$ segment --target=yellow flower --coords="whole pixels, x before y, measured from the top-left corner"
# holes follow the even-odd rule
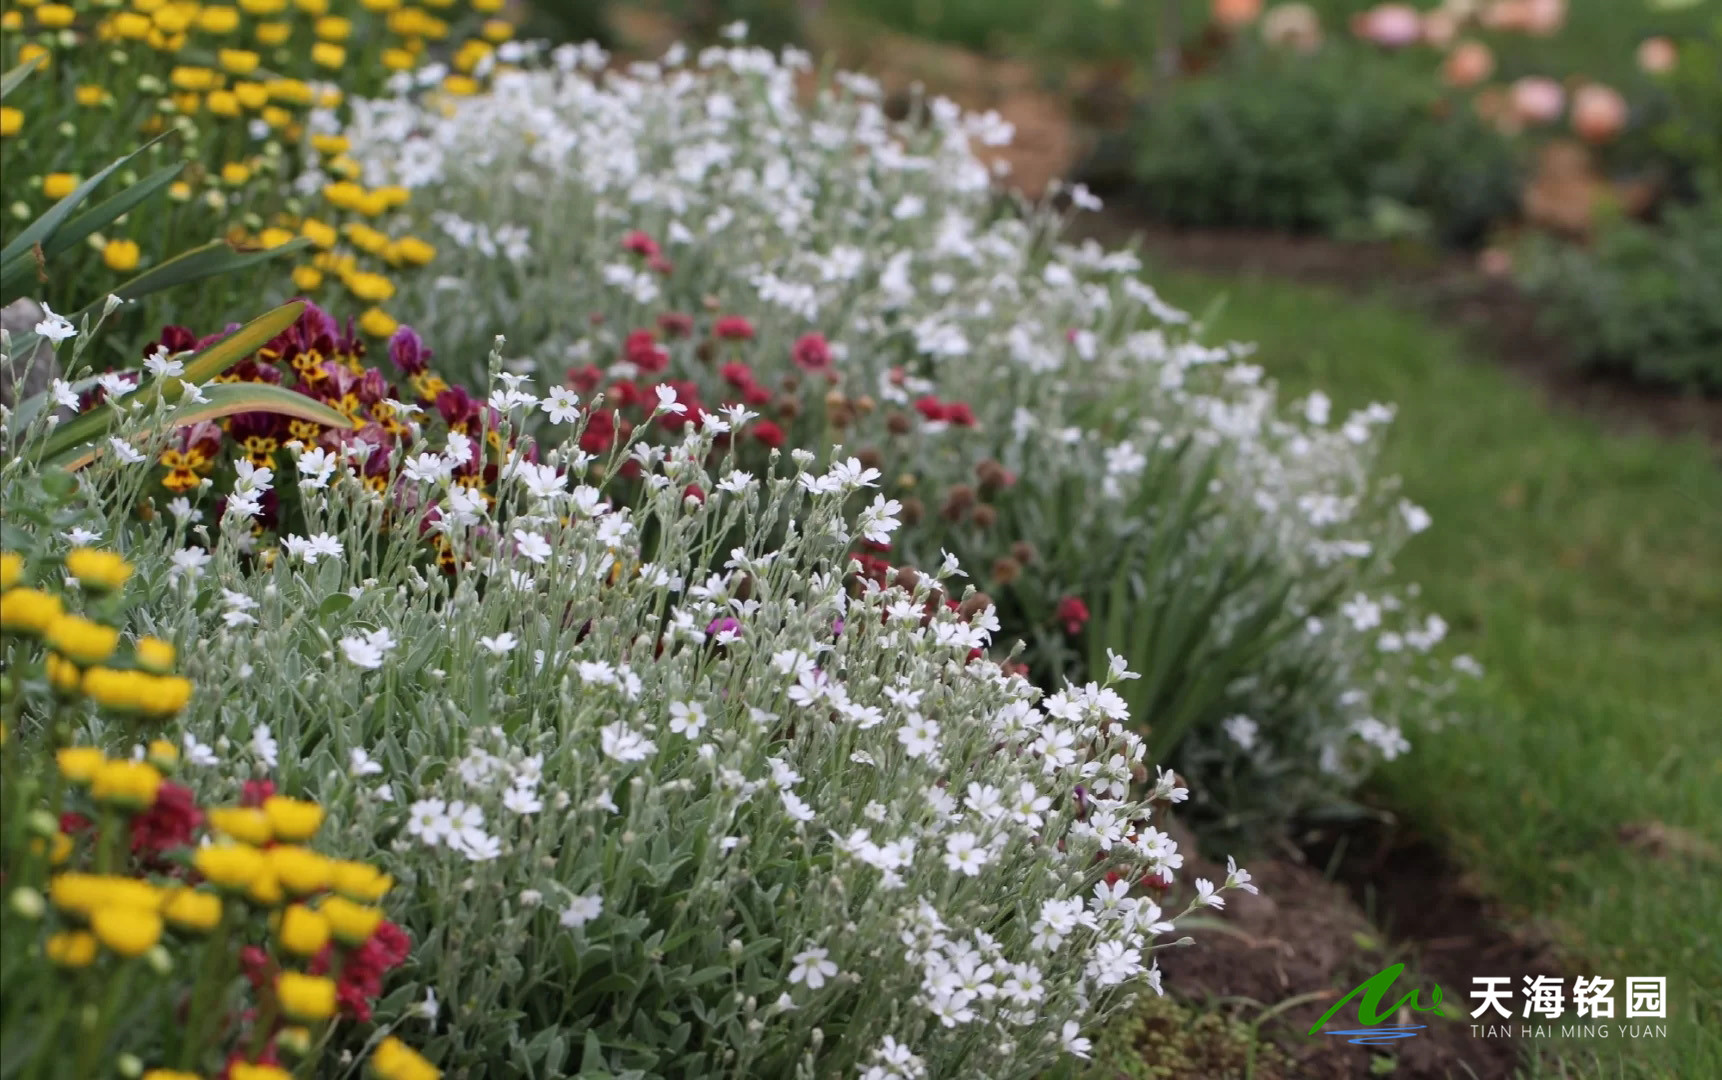
[[[389,207],[387,196],[379,191],[371,191],[365,193],[360,199],[357,206],[358,211],[366,216],[375,217],[385,212]]]
[[[205,32],[216,35],[225,35],[237,29],[240,21],[238,12],[235,8],[227,6],[211,6],[200,9],[197,19],[198,27]]]
[[[139,663],[152,672],[163,673],[171,670],[176,660],[176,650],[171,643],[152,636],[146,636],[139,639],[135,647],[134,652]]]
[[[339,16],[325,16],[316,20],[313,27],[315,35],[319,38],[327,41],[340,42],[347,40],[352,32],[352,24],[349,19]]]
[[[292,24],[285,22],[258,23],[254,31],[254,36],[260,44],[270,47],[282,45],[290,39],[292,32]]]
[[[316,832],[324,817],[323,808],[315,803],[278,795],[265,798],[262,808],[275,837],[280,840],[298,842],[308,839]]]
[[[291,230],[275,226],[263,229],[258,239],[260,245],[266,249],[271,249],[279,247],[292,241],[296,237]]]
[[[43,193],[47,198],[60,199],[72,193],[79,186],[79,178],[74,174],[59,172],[47,174],[44,178],[42,184]]]
[[[339,69],[345,64],[346,52],[343,46],[325,41],[321,41],[313,44],[310,53],[313,62],[322,67],[333,69]]]
[[[206,104],[210,112],[216,115],[226,117],[235,117],[241,114],[241,109],[239,99],[233,92],[225,90],[217,90],[209,93],[206,99]]]
[[[83,785],[90,783],[96,772],[107,760],[105,754],[97,747],[69,747],[56,751],[56,762],[60,773],[69,783]]]
[[[376,255],[382,254],[391,243],[386,233],[359,222],[354,222],[346,225],[343,230],[351,242],[365,252]]]
[[[58,866],[64,863],[69,857],[73,849],[74,843],[71,837],[63,832],[56,832],[50,841],[49,861],[51,866]]]
[[[350,141],[345,135],[327,134],[313,134],[310,140],[313,146],[318,152],[327,156],[334,156],[346,153],[350,146]]]
[[[146,760],[165,772],[169,772],[176,768],[180,759],[180,750],[173,742],[163,739],[156,739],[149,743],[146,754]]]
[[[401,6],[401,0],[360,0],[361,6],[368,11],[381,14],[392,11]]]
[[[54,621],[62,615],[63,605],[58,595],[31,588],[13,588],[0,593],[0,630],[39,636]]]
[[[22,65],[39,58],[42,62],[39,66],[38,71],[46,71],[51,64],[53,55],[44,47],[34,43],[30,43],[19,47],[17,63]]]
[[[269,105],[262,110],[261,114],[262,118],[270,127],[278,130],[289,128],[293,123],[293,116],[287,109],[273,105]]]
[[[385,185],[376,189],[375,193],[384,199],[388,208],[392,209],[407,204],[411,198],[411,193],[409,189],[400,185]]]
[[[163,926],[161,917],[156,912],[132,907],[104,907],[96,910],[91,917],[91,927],[100,942],[112,951],[126,957],[136,957],[155,945],[161,937]]]
[[[292,280],[296,288],[304,292],[310,292],[319,288],[323,280],[323,273],[311,265],[301,265],[295,267],[292,273]]]
[[[195,92],[184,92],[173,95],[171,100],[175,110],[184,115],[189,116],[195,115],[198,111],[202,102],[202,96]]]
[[[220,172],[221,180],[229,186],[237,187],[242,186],[248,182],[252,174],[251,168],[246,164],[239,162],[228,162],[223,165]]]
[[[255,51],[234,49],[220,49],[218,53],[218,61],[222,69],[228,73],[237,76],[244,76],[253,73],[259,65],[261,59]]]
[[[276,994],[281,1010],[289,1018],[305,1022],[322,1021],[333,1015],[336,1003],[336,984],[331,978],[283,971],[276,979]]]
[[[399,48],[385,48],[380,55],[380,59],[384,67],[392,71],[404,71],[413,69],[416,65],[416,59],[410,51]]]
[[[57,966],[76,969],[90,966],[99,948],[95,936],[83,930],[57,933],[48,938],[45,944],[45,952],[48,959]]]
[[[192,695],[194,687],[190,679],[180,676],[152,676],[140,674],[134,685],[132,706],[149,715],[160,718],[170,716],[184,708]]]
[[[268,864],[284,888],[299,895],[315,892],[328,886],[332,876],[331,860],[326,856],[297,845],[278,845],[267,850]]]
[[[193,866],[203,877],[216,886],[231,889],[244,889],[268,871],[268,859],[257,848],[242,844],[201,847],[193,854]]]
[[[383,275],[372,273],[361,273],[353,276],[347,283],[349,290],[359,299],[374,303],[388,300],[394,295],[395,289],[392,283]]]
[[[338,242],[338,232],[334,227],[315,219],[308,218],[300,224],[300,234],[309,239],[314,247],[325,249],[333,247]]]
[[[146,762],[108,761],[97,769],[91,781],[91,796],[99,802],[111,803],[135,812],[152,806],[163,781],[162,773],[154,766]]]
[[[238,0],[238,5],[245,13],[255,16],[266,16],[278,14],[286,9],[286,0]]]
[[[73,696],[80,690],[84,674],[77,665],[50,651],[46,656],[44,662],[45,671],[52,686],[64,695]]]
[[[308,105],[312,103],[313,93],[308,84],[298,79],[284,78],[270,80],[265,84],[271,99],[293,105]]]
[[[309,15],[320,16],[326,13],[329,5],[327,0],[293,0],[295,8]]]
[[[62,614],[48,625],[43,635],[46,642],[64,656],[86,668],[111,656],[118,641],[118,630],[78,615]]]
[[[246,897],[253,903],[261,907],[270,908],[280,905],[284,899],[281,883],[272,869],[268,869],[251,882],[246,891]]]
[[[159,908],[162,898],[160,890],[144,881],[120,876],[91,874],[73,871],[54,875],[49,884],[50,898],[55,906],[69,913],[87,917],[97,909],[116,908],[132,908],[154,912]]]
[[[191,196],[191,185],[184,181],[176,181],[169,185],[169,195],[170,199],[181,202],[189,200]]]
[[[22,555],[15,553],[0,554],[0,590],[11,589],[22,577],[24,566],[24,561]]]
[[[169,73],[169,83],[180,90],[200,92],[216,87],[218,77],[216,72],[208,68],[197,66],[176,66]]]
[[[72,549],[65,557],[66,569],[86,588],[115,589],[123,585],[135,570],[130,563],[117,553],[84,547]]]
[[[406,236],[396,242],[395,247],[400,259],[407,264],[421,266],[432,262],[436,255],[436,248],[428,242],[414,236]]]
[[[10,137],[16,135],[22,128],[24,117],[23,112],[15,107],[7,106],[0,106],[0,137]]]
[[[444,91],[455,96],[471,96],[477,94],[480,88],[476,80],[467,75],[457,74],[450,74],[445,76],[441,84]]]
[[[145,40],[149,35],[153,25],[147,15],[136,12],[121,12],[114,16],[111,25],[114,36],[130,40]]]
[[[489,43],[477,39],[464,42],[453,58],[453,65],[461,72],[470,73],[476,69],[480,63],[494,51]]]
[[[331,886],[335,891],[352,900],[366,902],[374,902],[381,899],[393,885],[392,878],[375,867],[363,862],[342,860],[332,865]]]
[[[366,310],[358,319],[359,328],[368,335],[379,338],[387,338],[393,334],[399,325],[395,319],[379,308],[373,307]]]
[[[170,4],[162,7],[153,12],[151,17],[155,28],[165,35],[178,35],[188,29],[191,23],[191,16],[185,9]]]
[[[350,210],[355,209],[364,195],[364,189],[359,185],[351,181],[339,181],[324,185],[322,191],[326,200],[340,209]]]
[[[263,84],[254,82],[238,82],[232,87],[232,91],[241,105],[249,109],[257,109],[263,107],[268,101],[268,90]]]
[[[384,1038],[373,1053],[369,1063],[378,1080],[439,1080],[441,1072],[421,1055],[395,1036],[391,1035]]]
[[[234,1062],[230,1068],[228,1074],[229,1080],[292,1080],[291,1074],[287,1069],[275,1065]]]
[[[161,913],[168,922],[178,929],[193,932],[206,932],[214,928],[220,920],[222,912],[222,899],[216,894],[182,886],[169,892],[161,907]]]
[[[294,904],[287,907],[282,914],[277,936],[283,948],[292,953],[303,956],[313,955],[326,946],[331,936],[330,922],[325,916],[301,904]]]
[[[472,8],[479,13],[494,14],[501,12],[505,6],[507,0],[472,0]]]
[[[24,23],[22,11],[10,10],[0,13],[0,30],[11,31],[17,31],[23,28]]]
[[[217,807],[207,810],[208,824],[218,832],[247,844],[258,846],[264,845],[273,839],[273,833],[267,816],[261,809],[252,807]]]
[[[113,271],[122,273],[131,271],[137,267],[141,255],[138,243],[125,239],[116,239],[108,242],[103,248],[103,259],[106,266]]]
[[[74,92],[75,101],[81,106],[88,107],[98,107],[111,99],[106,88],[99,85],[85,84],[77,87]]]
[[[382,911],[378,908],[360,905],[338,895],[328,897],[322,902],[319,909],[336,939],[344,945],[354,947],[361,945],[373,935],[382,919]]]
[[[204,1080],[199,1074],[170,1069],[156,1068],[144,1072],[139,1080]]]
[[[41,26],[48,29],[62,29],[72,25],[76,18],[76,11],[67,5],[54,3],[40,5],[36,10],[36,18]]]

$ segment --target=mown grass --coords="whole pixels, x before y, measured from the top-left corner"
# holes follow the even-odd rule
[[[1153,279],[1172,297],[1199,311],[1218,292],[1227,300],[1213,324],[1218,335],[1261,343],[1260,361],[1292,391],[1320,385],[1344,407],[1391,400],[1401,410],[1385,463],[1435,518],[1436,528],[1413,541],[1399,562],[1407,578],[1423,582],[1425,600],[1454,624],[1457,647],[1473,652],[1488,668],[1458,726],[1420,739],[1414,753],[1379,779],[1380,794],[1392,807],[1444,840],[1460,862],[1523,921],[1547,926],[1565,953],[1568,973],[1614,977],[1666,975],[1671,999],[1666,1040],[1543,1043],[1533,1074],[1552,1077],[1722,1077],[1722,848],[1722,471],[1710,446],[1606,431],[1596,421],[1549,407],[1536,389],[1485,359],[1481,348],[1383,299],[1361,298],[1261,278],[1221,279],[1173,272]],[[1621,840],[1621,828],[1648,824],[1667,830],[1675,850],[1657,854]]]

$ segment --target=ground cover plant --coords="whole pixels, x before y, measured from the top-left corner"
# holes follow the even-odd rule
[[[165,402],[132,411],[75,479],[41,461],[47,421],[5,427],[7,506],[44,506],[49,528],[9,529],[5,601],[10,753],[40,755],[80,733],[123,753],[136,705],[111,699],[102,674],[123,632],[179,645],[179,751],[189,789],[224,802],[289,791],[305,799],[307,830],[273,823],[279,800],[261,802],[277,841],[319,833],[333,856],[373,858],[396,883],[387,908],[414,943],[391,994],[360,1012],[376,1036],[399,1027],[445,1068],[496,1075],[579,1069],[711,1075],[871,1070],[870,1075],[1033,1074],[1062,1055],[1088,1053],[1086,1036],[1133,984],[1158,985],[1151,951],[1176,920],[1161,909],[1181,858],[1150,815],[1188,792],[1170,773],[1150,774],[1121,698],[1101,682],[1046,695],[977,654],[997,627],[989,605],[949,610],[934,597],[959,570],[953,558],[910,588],[871,589],[844,571],[850,528],[890,531],[878,498],[857,526],[841,515],[844,498],[879,477],[852,458],[815,473],[807,453],[760,477],[704,468],[715,436],[755,420],[738,406],[666,451],[636,439],[599,457],[578,449],[593,412],[563,418],[557,442],[517,445],[507,433],[540,403],[518,378],[498,378],[496,429],[415,441],[391,454],[392,484],[365,483],[371,446],[351,434],[332,453],[300,443],[280,480],[300,487],[306,534],[257,552],[250,526],[276,482],[273,469],[242,466],[219,521],[166,512],[141,529],[132,518],[175,417]],[[96,544],[125,549],[98,559],[126,583],[129,607],[107,607],[100,624],[43,610],[57,563],[78,574]],[[309,894],[331,881],[332,865],[309,856],[276,869],[288,891]],[[1183,910],[1222,906],[1224,889],[1254,887],[1231,866],[1224,882],[1200,881]],[[633,460],[649,494],[614,506],[595,473],[619,480]],[[498,463],[489,492],[455,483],[453,471],[472,454]],[[455,549],[455,572],[440,573],[420,537],[428,526]],[[259,846],[269,837],[227,814],[215,828]],[[140,810],[159,775],[128,766]],[[267,1065],[281,1040],[258,1036],[245,1055]],[[209,768],[227,757],[246,760],[250,775]],[[146,923],[164,894],[138,892]],[[213,881],[222,873],[201,854],[192,864]],[[1132,677],[1118,662],[1104,683]],[[677,416],[673,394],[655,412]]]
[[[1263,342],[1265,363],[1292,387],[1321,385],[1343,402],[1389,397],[1404,403],[1385,455],[1444,525],[1411,543],[1400,560],[1453,622],[1455,640],[1485,663],[1489,675],[1465,695],[1468,721],[1383,772],[1375,796],[1451,848],[1470,874],[1517,916],[1555,934],[1570,974],[1666,974],[1671,997],[1667,1038],[1612,1045],[1553,1040],[1541,1045],[1531,1075],[1700,1076],[1722,1069],[1716,932],[1718,763],[1706,740],[1721,688],[1709,653],[1722,626],[1716,574],[1722,493],[1711,447],[1606,430],[1597,420],[1551,412],[1533,389],[1475,359],[1479,346],[1396,308],[1386,297],[1365,299],[1269,279],[1180,274],[1163,267],[1155,276],[1174,300],[1228,296],[1216,327]],[[1629,777],[1655,775],[1649,789]]]
[[[906,123],[888,121],[870,80],[841,74],[809,103],[796,99],[802,56],[723,47],[603,74],[601,53],[568,47],[544,70],[498,77],[494,93],[435,111],[404,97],[356,103],[347,136],[368,184],[408,186],[420,229],[440,229],[448,277],[418,279],[406,300],[426,313],[416,328],[436,350],[430,364],[452,382],[471,377],[488,342],[483,320],[514,326],[504,364],[568,379],[562,399],[601,394],[604,406],[582,446],[598,454],[645,424],[664,392],[688,406],[669,433],[740,403],[766,414],[739,451],[755,462],[777,446],[802,447],[826,461],[839,443],[881,474],[882,492],[906,527],[892,540],[861,536],[855,555],[879,585],[950,550],[988,574],[980,581],[1036,679],[1093,678],[1111,647],[1149,676],[1126,691],[1160,752],[1188,743],[1177,763],[1240,793],[1213,816],[1266,824],[1343,786],[1381,756],[1401,753],[1420,718],[1438,714],[1448,674],[1425,659],[1444,631],[1389,586],[1392,550],[1428,520],[1371,469],[1372,447],[1392,410],[1380,404],[1340,418],[1319,394],[1284,408],[1241,346],[1208,346],[1138,278],[1134,256],[1059,243],[1060,217],[1043,208],[1000,209],[970,142],[1008,139],[1008,124],[930,100]]]

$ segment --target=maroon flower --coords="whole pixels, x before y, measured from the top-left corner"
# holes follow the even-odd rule
[[[946,406],[933,396],[929,395],[915,400],[914,407],[919,414],[929,422],[941,422],[947,419]]]
[[[832,356],[830,348],[824,336],[818,333],[809,333],[799,338],[794,344],[792,350],[792,360],[798,366],[810,372],[822,372],[830,369],[832,362]]]
[[[390,339],[388,345],[390,359],[401,372],[408,376],[418,375],[425,371],[433,353],[411,327],[403,325],[398,327]]]
[[[163,782],[158,789],[156,800],[149,810],[131,818],[131,848],[134,854],[152,861],[165,851],[190,845],[194,831],[204,818],[190,790],[171,782]]]
[[[1073,636],[1079,633],[1090,617],[1090,612],[1083,600],[1075,596],[1066,596],[1058,602],[1055,616],[1064,626],[1067,633]]]
[[[690,315],[675,313],[664,313],[657,316],[657,323],[660,329],[667,335],[674,337],[690,337],[694,330],[694,318]]]
[[[624,344],[624,359],[646,373],[659,373],[666,369],[669,363],[669,353],[656,343],[655,336],[652,330],[641,329],[631,332],[627,337]]]
[[[721,339],[730,340],[752,340],[755,336],[754,326],[746,317],[734,315],[727,315],[717,318],[712,329],[713,335]]]
[[[597,387],[602,380],[602,372],[596,365],[588,364],[579,368],[570,368],[565,375],[570,385],[583,394],[589,394]]]
[[[260,807],[267,798],[275,794],[275,787],[272,781],[267,779],[246,781],[243,786],[240,802],[243,807]]]
[[[643,231],[639,230],[632,230],[625,235],[622,241],[622,247],[627,251],[644,257],[651,258],[658,256],[660,252],[660,248],[656,241]]]
[[[779,448],[784,444],[786,436],[782,428],[774,422],[769,420],[761,420],[752,427],[752,437],[759,442],[771,448]]]

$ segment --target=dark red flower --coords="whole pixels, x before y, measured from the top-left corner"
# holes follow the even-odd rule
[[[779,448],[784,444],[786,436],[782,428],[774,422],[769,420],[759,420],[752,428],[752,437],[759,442],[771,448]]]
[[[690,337],[694,330],[694,318],[690,315],[675,313],[665,313],[659,315],[656,320],[659,327],[666,335],[677,337]]]
[[[242,787],[242,792],[240,802],[243,807],[260,807],[267,798],[275,794],[275,787],[272,781],[267,779],[246,781]]]
[[[792,347],[792,359],[795,364],[805,370],[812,372],[822,372],[831,368],[832,356],[830,348],[824,336],[818,333],[809,333],[799,338]]]
[[[131,849],[134,854],[151,860],[164,852],[189,845],[194,831],[202,821],[203,815],[196,805],[193,793],[187,788],[171,782],[164,782],[159,786],[155,802],[148,811],[134,816],[131,821]]]
[[[639,230],[634,230],[627,233],[622,240],[622,247],[629,252],[649,258],[656,257],[660,252],[660,248],[656,241],[643,231]]]
[[[954,402],[945,404],[945,417],[946,421],[958,427],[971,428],[976,427],[976,420],[970,406],[961,402]]]
[[[720,366],[719,373],[722,378],[738,389],[746,389],[754,384],[754,378],[752,370],[747,364],[737,361],[731,361]]]
[[[1090,617],[1090,611],[1082,599],[1075,596],[1066,596],[1058,602],[1055,616],[1064,626],[1067,633],[1074,636],[1079,633]]]
[[[159,338],[145,345],[141,355],[146,358],[161,348],[165,348],[170,354],[193,350],[197,345],[197,336],[188,328],[176,325],[164,326]]]
[[[403,374],[411,376],[424,372],[433,353],[411,327],[403,325],[396,329],[388,344],[390,359]]]
[[[589,394],[597,387],[602,380],[602,372],[596,365],[588,364],[579,368],[571,368],[566,372],[568,383],[582,394]]]
[[[660,254],[651,256],[647,261],[648,267],[653,271],[666,277],[674,272],[674,263]]]
[[[685,487],[683,492],[684,498],[691,498],[703,504],[706,500],[706,493],[698,484],[690,484]]]
[[[947,419],[946,406],[935,397],[930,395],[921,397],[915,401],[914,406],[917,412],[930,422],[939,422]]]
[[[735,315],[726,315],[718,318],[713,325],[712,332],[715,337],[727,340],[751,340],[756,336],[753,324],[746,317]]]
[[[644,372],[653,374],[664,371],[669,363],[669,353],[657,344],[652,330],[642,329],[631,332],[626,338],[623,349],[624,359]]]

